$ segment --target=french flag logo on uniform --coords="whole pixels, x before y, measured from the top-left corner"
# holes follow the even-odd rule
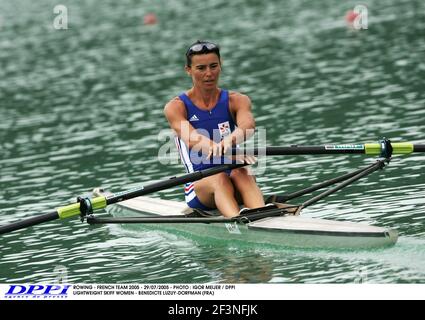
[[[230,125],[228,121],[221,123],[218,124],[219,132],[220,130],[220,135],[222,138],[227,136],[231,134]]]

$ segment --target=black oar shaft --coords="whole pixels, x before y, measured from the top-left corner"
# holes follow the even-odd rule
[[[349,147],[341,148],[329,149],[325,146],[293,146],[283,147],[275,146],[271,146],[266,148],[258,148],[254,149],[254,155],[266,155],[270,156],[281,155],[303,155],[326,154],[363,154],[365,153],[364,149],[360,148],[347,148]]]
[[[50,221],[58,219],[59,217],[58,213],[56,212],[57,211],[49,213],[40,215],[20,221],[15,222],[7,225],[1,226],[0,227],[0,234],[2,234],[25,228],[36,225],[41,223]]]
[[[107,205],[144,195],[180,185],[190,182],[199,180],[206,177],[211,176],[224,171],[246,166],[246,164],[226,164],[210,168],[200,171],[184,175],[180,177],[175,177],[143,187],[136,188],[122,192],[116,193],[109,196],[106,198]]]
[[[395,155],[398,154],[409,154],[413,152],[425,152],[425,144],[415,144],[407,142],[394,142],[392,143],[387,140],[389,144],[385,145],[381,143],[350,144],[305,145],[275,146],[252,148],[246,147],[245,149],[243,146],[239,149],[232,149],[233,154],[244,154],[260,156],[293,155],[304,155],[349,154],[381,155],[385,146],[391,146],[391,153]]]
[[[414,144],[413,146],[414,152],[425,152],[425,144],[423,145]]]

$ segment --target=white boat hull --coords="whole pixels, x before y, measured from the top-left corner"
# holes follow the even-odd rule
[[[300,216],[282,216],[266,218],[245,224],[229,223],[224,224],[218,223],[178,223],[136,224],[137,228],[154,228],[181,234],[192,238],[213,239],[217,241],[228,241],[246,243],[254,243],[269,246],[276,246],[311,248],[348,248],[355,249],[384,247],[396,244],[398,234],[396,230],[368,225],[362,223],[344,222]],[[110,207],[110,213],[117,217],[137,216],[142,217],[186,214],[192,210],[181,202],[144,197],[139,197],[130,200],[124,201]],[[132,223],[131,228],[135,227]]]

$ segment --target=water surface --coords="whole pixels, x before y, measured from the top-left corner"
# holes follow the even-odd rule
[[[51,210],[74,201],[76,197],[100,186],[117,191],[184,172],[181,164],[160,164],[157,157],[162,141],[158,140],[158,132],[169,127],[161,111],[167,101],[190,86],[190,80],[183,71],[185,48],[196,39],[209,39],[221,43],[223,60],[222,87],[243,92],[251,97],[258,127],[267,129],[267,144],[275,145],[374,142],[384,136],[396,141],[425,142],[425,99],[423,81],[425,77],[425,9],[422,1],[366,1],[369,11],[368,30],[355,31],[346,27],[343,15],[357,3],[332,0],[320,1],[208,1],[109,1],[60,2],[69,8],[69,26],[66,31],[52,28],[54,0],[12,1],[0,0],[0,222],[5,223]],[[241,283],[425,283],[425,155],[417,154],[394,159],[387,168],[309,208],[303,213],[309,216],[352,221],[395,228],[400,232],[399,242],[392,248],[356,251],[308,250],[285,248],[260,248],[202,241],[151,230],[135,232],[119,226],[89,226],[76,219],[52,222],[2,236],[0,244],[0,283],[55,281],[66,277],[69,282],[126,283],[188,283],[192,282]],[[278,157],[268,160],[266,172],[257,178],[265,193],[280,193],[295,190],[369,164],[373,159],[357,156],[319,156]],[[183,200],[182,188],[176,188],[155,194],[162,198]],[[148,26],[142,24],[144,14],[150,12],[157,14],[159,24]]]

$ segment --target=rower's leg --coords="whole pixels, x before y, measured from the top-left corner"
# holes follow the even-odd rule
[[[234,196],[235,191],[231,180],[225,172],[204,178],[194,183],[195,192],[199,200],[207,207],[219,209],[223,216],[228,217],[233,217],[239,215],[239,207]]]
[[[250,174],[247,168],[240,168],[232,170],[230,177],[235,187],[238,192],[242,197],[244,205],[249,208],[256,208],[265,206],[264,199],[263,195],[255,180],[254,176]]]

